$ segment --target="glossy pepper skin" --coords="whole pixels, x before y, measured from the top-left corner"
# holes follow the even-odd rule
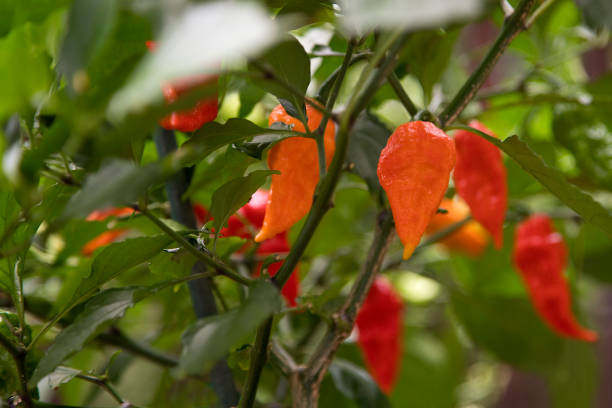
[[[192,132],[200,128],[206,123],[213,121],[217,117],[218,111],[218,107],[217,94],[216,96],[199,101],[193,108],[177,112],[173,112],[160,120],[160,126],[169,130],[177,130],[183,132]],[[199,75],[175,81],[171,84],[163,84],[162,90],[167,103],[175,102],[182,95],[193,89],[208,83],[216,82],[219,77],[212,75]],[[155,42],[147,40],[146,44],[150,51],[154,51],[156,46]]]
[[[403,258],[408,259],[418,244],[447,189],[451,171],[456,162],[455,145],[452,139],[432,123],[421,121],[412,121],[399,126],[390,137],[379,158],[377,172],[380,183],[388,196],[397,232],[404,247]]]
[[[573,314],[571,307],[571,299],[567,281],[563,274],[567,261],[567,248],[561,235],[556,232],[549,217],[545,215],[533,215],[519,224],[516,230],[513,258],[516,267],[519,271],[526,285],[532,301],[537,312],[552,330],[563,336],[591,342],[597,340],[597,334],[580,326]]]
[[[358,338],[357,343],[363,353],[367,368],[381,389],[387,394],[391,392],[399,374],[402,351],[403,305],[401,300],[385,277],[377,277],[374,282],[356,318],[356,326],[358,330]]]
[[[507,205],[507,188],[506,171],[500,150],[482,137],[466,130],[459,130],[454,135],[457,154],[457,159],[453,175],[454,182],[457,193],[463,198],[470,208],[474,219],[484,226],[491,235],[496,248],[500,249],[503,244],[503,226]],[[473,120],[468,125],[493,137],[496,136],[480,122]]]
[[[236,215],[232,215],[228,221],[228,225],[220,231],[220,235],[225,237],[234,236],[248,239],[252,239],[254,231],[260,228],[263,223],[265,210],[268,202],[269,194],[267,190],[259,189],[254,193],[249,202],[239,209]],[[284,232],[262,242],[256,250],[256,254],[262,257],[276,254],[279,255],[286,255],[290,249],[289,243],[286,232]],[[296,267],[283,287],[281,293],[287,301],[288,305],[292,307],[297,305],[296,299],[299,293],[299,269]],[[202,224],[209,220],[209,215],[205,208],[199,204],[195,204],[194,211],[199,223]],[[279,261],[268,264],[268,272],[270,276],[274,276],[278,271],[282,265],[283,261]],[[259,276],[261,272],[263,262],[258,262],[254,271],[254,276]],[[239,252],[245,251],[250,245],[247,243]]]
[[[96,249],[114,242],[126,234],[126,229],[116,229],[114,230],[110,230],[103,233],[94,238],[85,244],[81,250],[81,253],[86,256],[91,256]],[[90,213],[86,219],[88,221],[103,221],[110,217],[125,216],[133,214],[134,210],[130,208],[109,208],[111,209],[97,210]]]
[[[472,257],[477,257],[481,255],[486,247],[489,240],[489,235],[480,224],[473,220],[471,220],[454,232],[438,242],[451,251],[455,251],[462,252]],[[439,206],[447,211],[446,213],[436,213],[432,218],[426,230],[426,234],[433,234],[465,219],[469,214],[469,209],[463,201],[455,199],[452,200],[444,198],[441,202]]]
[[[261,242],[287,230],[301,219],[311,208],[314,192],[319,179],[318,154],[315,140],[309,138],[293,137],[281,141],[271,148],[267,159],[269,168],[273,170],[279,170],[280,174],[272,175],[270,193],[266,208],[262,229],[255,237],[255,242]],[[271,113],[269,117],[269,124],[280,122],[292,125],[295,131],[306,132],[303,123],[287,114],[282,105],[278,105]],[[326,126],[324,134],[324,145],[327,167],[335,151],[335,125],[330,120]],[[322,119],[322,114],[311,106],[307,105],[308,126],[311,131],[316,131]]]

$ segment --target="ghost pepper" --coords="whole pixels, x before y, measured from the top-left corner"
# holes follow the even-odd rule
[[[160,126],[169,130],[178,130],[184,132],[192,132],[200,128],[206,123],[213,121],[217,117],[218,111],[218,104],[216,93],[213,97],[207,98],[200,101],[192,108],[177,112],[173,112],[160,120]],[[198,87],[217,81],[218,77],[213,75],[198,75],[174,81],[163,85],[162,90],[167,103],[172,103],[179,99],[182,95]],[[150,51],[154,51],[157,43],[147,40],[146,44]]]
[[[501,248],[503,243],[503,226],[507,205],[507,190],[506,171],[500,149],[479,135],[465,130],[459,130],[454,135],[457,155],[457,159],[453,175],[454,182],[458,195],[462,197],[470,208],[473,218],[485,227],[492,237],[496,248]],[[493,133],[478,121],[471,121],[468,125],[495,138]]]
[[[357,343],[363,353],[367,368],[381,389],[389,395],[398,377],[402,354],[403,303],[386,278],[378,276],[375,280],[356,318],[356,325],[358,333]]]
[[[555,230],[550,218],[545,215],[533,215],[517,225],[513,260],[528,290],[531,299],[537,312],[548,326],[560,335],[590,342],[598,340],[597,334],[580,326],[573,314],[571,306],[571,298],[568,283],[563,273],[567,263],[567,249],[562,236]]]
[[[412,121],[399,126],[390,137],[379,158],[377,173],[381,185],[387,194],[398,234],[404,247],[403,258],[408,259],[418,244],[447,189],[451,171],[456,161],[455,145],[451,138],[432,123],[423,121]]]

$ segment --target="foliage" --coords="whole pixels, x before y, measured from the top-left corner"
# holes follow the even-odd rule
[[[539,377],[551,407],[590,407],[610,379],[602,351],[608,349],[610,317],[596,311],[609,309],[612,253],[612,134],[611,5],[606,0],[519,0],[502,3],[482,0],[379,1],[281,0],[234,2],[107,0],[0,0],[0,393],[3,402],[26,408],[41,406],[182,406],[461,407],[494,407],[515,390],[507,372],[528,372]],[[503,151],[508,183],[508,202],[501,250],[490,244],[476,257],[437,243],[463,224],[425,235],[411,258],[404,260],[377,171],[380,153],[395,128],[415,119],[434,122],[450,135],[476,118],[500,138],[480,134]],[[335,158],[322,167],[309,214],[289,230],[291,252],[268,256],[252,239],[257,230],[226,238],[223,228],[248,216],[243,207],[258,188],[267,188],[275,172],[266,167],[269,148],[292,137],[313,137],[321,153],[323,128],[303,133],[279,122],[268,126],[268,113],[279,103],[300,122],[306,122],[306,105],[321,111],[322,122],[336,122]],[[511,259],[516,225],[531,213],[547,213],[569,248],[567,276],[578,321],[601,334],[601,348],[557,336],[538,316]],[[376,273],[385,274],[403,301],[402,352],[396,386],[386,394],[368,372],[352,326]],[[219,116],[191,134],[159,130],[159,118],[219,94]],[[174,102],[165,104],[162,86],[199,77],[218,74],[219,80],[191,87]],[[279,290],[299,266],[301,291],[295,308],[284,303]],[[136,213],[91,219],[90,213],[114,207],[134,208]],[[89,256],[83,252],[84,245],[110,232],[106,244]],[[147,52],[145,41],[157,40],[156,52]],[[192,205],[207,209],[196,220]],[[283,260],[278,273],[265,271]],[[445,197],[456,194],[451,183]]]

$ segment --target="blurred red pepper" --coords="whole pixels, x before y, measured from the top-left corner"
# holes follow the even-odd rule
[[[235,215],[230,216],[227,226],[221,229],[220,236],[226,237],[235,236],[252,240],[254,235],[262,226],[268,200],[269,192],[260,188],[252,196],[249,202],[239,209]],[[284,232],[262,242],[257,249],[256,254],[262,256],[266,256],[275,254],[280,255],[285,255],[290,251],[289,243],[286,232]],[[281,292],[291,307],[296,306],[296,301],[299,291],[299,269],[296,267]],[[205,208],[199,204],[194,204],[194,210],[199,223],[202,224],[209,220],[209,215]],[[267,269],[270,276],[274,276],[282,266],[283,260],[269,264]],[[258,262],[254,272],[254,276],[259,276],[261,272],[263,262]],[[248,244],[239,251],[243,251],[250,245]]]
[[[545,322],[556,332],[563,336],[591,342],[596,341],[598,337],[596,333],[581,327],[574,317],[571,306],[571,298],[567,281],[563,274],[567,261],[567,249],[562,236],[556,232],[549,217],[545,215],[533,215],[519,224],[515,235],[514,262],[524,281],[536,310]]]
[[[403,304],[400,298],[386,278],[379,276],[375,280],[357,316],[356,325],[358,332],[358,338],[357,343],[363,352],[366,365],[372,376],[383,391],[388,394],[392,391],[398,376],[403,350],[402,340],[403,318]]]
[[[217,94],[210,98],[199,101],[193,108],[178,112],[173,112],[169,115],[161,119],[160,124],[163,128],[170,130],[178,130],[184,132],[192,132],[200,128],[206,123],[213,121],[217,117],[218,111],[218,105]],[[162,88],[165,99],[167,103],[175,102],[180,96],[195,88],[217,81],[218,77],[213,75],[199,75],[175,81],[171,84],[164,84]],[[146,45],[150,51],[154,51],[156,46],[155,41],[147,41]]]
[[[107,231],[99,235],[85,244],[81,250],[81,253],[86,256],[90,256],[98,248],[109,244],[116,241],[126,233],[127,229],[116,229]],[[110,217],[125,216],[130,215],[134,213],[134,209],[125,207],[126,208],[113,208],[102,210],[97,210],[90,213],[86,219],[88,221],[103,221]]]
[[[500,149],[479,135],[465,130],[458,130],[454,135],[457,158],[453,174],[454,182],[458,195],[462,197],[470,208],[473,218],[477,221],[491,234],[496,248],[501,248],[503,243],[503,227],[507,205],[507,188],[506,171]],[[475,120],[470,122],[469,126],[495,137],[493,133],[481,123]]]

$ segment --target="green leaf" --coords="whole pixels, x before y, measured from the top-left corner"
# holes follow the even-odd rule
[[[368,187],[372,193],[381,199],[382,189],[379,182],[377,174],[378,159],[381,151],[386,144],[391,132],[388,128],[372,115],[368,114],[364,114],[359,116],[351,131],[351,141],[348,148],[347,159],[349,162],[354,164],[354,172],[366,181]]]
[[[277,34],[276,25],[265,10],[255,3],[212,2],[184,7],[181,14],[172,19],[172,23],[165,27],[158,41],[156,51],[147,55],[131,75],[127,83],[112,99],[107,113],[114,121],[120,121],[130,114],[141,111],[148,106],[162,100],[161,84],[185,77],[207,73],[213,74],[219,71],[221,63],[230,63],[239,59],[255,55],[275,41]]]
[[[580,8],[584,16],[584,20],[589,27],[600,30],[605,28],[612,29],[612,5],[610,1],[606,0],[576,0],[576,2]]]
[[[93,0],[79,0],[73,2],[68,18],[67,32],[61,48],[57,71],[65,75],[69,87],[74,89],[75,85],[74,75],[80,72],[84,74],[90,60],[102,45],[113,28],[117,13],[117,0],[107,0],[103,1]],[[78,93],[84,89],[77,89]]]
[[[266,134],[254,136],[252,140],[236,146],[236,149],[254,158],[261,160],[265,151],[280,141],[289,137],[293,137],[286,134]],[[275,122],[269,127],[272,129],[289,131],[290,133],[291,129],[286,123]]]
[[[173,241],[167,235],[159,235],[151,237],[141,237],[129,239],[109,245],[105,248],[94,258],[89,276],[84,278],[74,294],[72,303],[73,305],[81,301],[103,285],[121,273],[151,259],[159,253]]]
[[[10,395],[20,390],[18,370],[12,355],[0,344],[0,396],[4,399]],[[15,314],[1,310],[0,315],[0,335],[17,345],[18,340],[7,323],[8,320],[14,328],[19,326],[19,320]]]
[[[149,187],[163,179],[160,168],[155,164],[151,164],[144,167],[140,167],[131,161],[116,159],[103,166],[94,174],[88,176],[81,190],[73,196],[64,209],[61,218],[85,217],[94,210],[119,206],[125,206],[135,201],[145,193]]]
[[[557,365],[552,369],[548,375],[551,398],[555,408],[593,407],[598,405],[595,403],[598,386],[602,378],[598,375],[598,366],[601,358],[596,352],[597,349],[590,344],[582,342],[566,342],[564,345],[563,353],[560,357]]]
[[[460,30],[454,29],[448,31],[441,29],[422,31],[412,34],[406,46],[402,51],[400,55],[400,61],[406,64],[406,72],[416,77],[421,84],[425,93],[425,100],[429,102],[433,87],[440,79],[447,66]]]
[[[10,31],[27,23],[39,23],[44,21],[52,13],[69,5],[72,0],[4,0],[0,2],[0,37],[4,36]]]
[[[130,287],[132,288],[111,289],[104,291],[87,302],[83,310],[76,318],[72,324],[66,328],[57,336],[40,361],[29,381],[30,386],[35,386],[40,380],[51,372],[68,357],[78,351],[93,337],[107,327],[111,323],[124,315],[125,311],[148,294],[143,287]]]
[[[612,192],[612,151],[609,147],[612,143],[612,133],[605,124],[590,112],[583,109],[566,109],[557,109],[553,122],[553,133],[556,140],[562,145],[569,150],[576,160],[577,165],[587,178]]]
[[[339,359],[335,359],[329,367],[329,371],[336,387],[344,396],[355,401],[360,408],[379,408],[390,407],[389,401],[368,373],[359,367],[347,361]]]
[[[180,359],[179,367],[191,375],[203,375],[221,358],[232,348],[244,341],[265,319],[282,309],[283,301],[277,288],[270,283],[259,281],[250,287],[250,293],[246,300],[240,307],[229,312],[207,318],[199,321],[186,330],[183,336],[184,347]]]
[[[282,42],[266,52],[260,59],[263,64],[275,78],[291,86],[302,95],[306,95],[306,91],[310,82],[310,60],[304,49],[301,45],[295,38],[291,38]],[[305,111],[305,106],[303,98],[300,98],[283,86],[279,85],[277,81],[270,79],[258,79],[253,81],[257,85],[271,93],[280,99],[284,99],[290,101],[298,110]]]
[[[562,348],[562,340],[548,328],[536,314],[531,303],[526,299],[519,299],[485,296],[479,293],[464,294],[454,290],[451,297],[452,310],[459,320],[469,336],[476,345],[494,354],[501,360],[517,367],[532,370],[544,370],[555,364],[560,356]]]
[[[151,273],[166,277],[173,277],[178,278],[188,276],[191,272],[192,268],[196,261],[193,255],[182,249],[181,249],[173,253],[163,251],[152,258],[149,268]]]
[[[252,158],[244,154],[230,146],[228,146],[225,150],[216,155],[210,163],[204,160],[197,164],[195,171],[185,197],[190,197],[204,189],[213,191],[224,183],[234,178],[242,176],[248,167],[256,161]]]
[[[255,136],[265,136],[265,135],[281,137],[305,136],[301,133],[285,129],[274,129],[262,128],[245,119],[237,118],[233,118],[228,120],[225,124],[221,124],[214,122],[210,122],[206,124],[200,129],[186,142],[180,147],[174,156],[176,161],[180,161],[180,166],[189,166],[194,164],[203,159],[211,153],[221,147],[228,144],[241,142]]]
[[[7,36],[0,39],[0,89],[2,89],[2,96],[0,100],[0,121],[15,112],[21,111],[33,105],[33,97],[47,91],[51,84],[53,77],[51,69],[51,59],[46,52],[44,38],[45,32],[40,28],[27,23],[18,29],[14,30]]]
[[[265,183],[267,177],[273,174],[278,174],[278,171],[262,170],[257,170],[243,177],[239,177],[224,184],[213,193],[210,212],[213,219],[213,225],[215,229],[215,236],[218,236],[221,228],[226,224],[229,217],[240,209],[243,205],[247,203],[258,188]]]
[[[48,156],[61,150],[64,144],[68,139],[70,132],[68,125],[65,121],[59,120],[54,122],[50,129],[44,134],[43,138],[35,148],[30,150],[25,150],[22,157],[20,168],[21,172],[30,182],[34,182],[39,170],[43,167]]]

